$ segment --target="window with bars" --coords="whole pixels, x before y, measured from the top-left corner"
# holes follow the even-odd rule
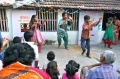
[[[4,9],[0,9],[0,31],[3,32],[8,32],[9,31],[7,21],[6,10]]]
[[[52,32],[57,31],[58,21],[58,12],[54,11],[45,13],[47,12],[45,11],[40,11],[42,12],[37,12],[38,19],[39,19],[41,23],[45,20],[47,20],[47,22],[46,22],[44,27],[39,27],[40,30],[44,32],[44,31],[48,31]],[[79,14],[77,13],[72,13],[70,14],[74,21],[74,23],[71,28],[70,31],[78,31],[79,21]]]
[[[71,28],[70,30],[73,31],[78,31],[79,23],[79,13],[72,13],[70,14],[73,19],[74,23]]]
[[[52,32],[57,31],[57,27],[58,23],[57,25],[58,16],[58,12],[54,11],[50,12],[41,11],[43,12],[37,12],[38,19],[39,19],[41,23],[45,20],[47,20],[47,22],[46,22],[44,27],[39,27],[41,31],[44,31],[42,32],[47,31],[48,31]]]

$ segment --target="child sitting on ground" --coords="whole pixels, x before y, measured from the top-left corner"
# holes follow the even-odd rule
[[[66,73],[63,73],[62,78],[63,79],[81,79],[77,76],[79,75],[75,73],[78,72],[79,68],[80,65],[75,62],[74,60],[70,60],[66,66],[66,70],[65,68]]]
[[[43,65],[43,69],[45,72],[47,68],[47,64],[51,61],[54,61],[55,57],[55,55],[53,51],[49,51],[47,55],[48,62],[47,63]],[[58,68],[59,70],[59,67]]]
[[[50,76],[52,79],[59,79],[59,75],[60,75],[58,68],[57,62],[55,61],[51,61],[47,64],[47,67],[46,71]]]

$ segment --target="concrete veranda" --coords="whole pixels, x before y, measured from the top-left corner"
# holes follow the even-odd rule
[[[64,71],[64,70],[66,66],[66,64],[67,64],[69,60],[74,60],[78,63],[79,63],[81,67],[87,65],[97,63],[98,61],[92,58],[93,59],[90,59],[86,57],[81,55],[81,50],[79,46],[75,45],[69,45],[69,50],[64,49],[63,45],[59,50],[57,47],[57,45],[45,45],[44,47],[43,45],[43,50],[42,51],[39,55],[40,59],[39,58],[40,66],[44,66],[42,65],[45,64],[47,61],[47,53],[50,51],[54,51],[55,55],[56,55],[55,60],[55,62],[56,60],[60,68],[60,74],[61,74],[66,71]]]
[[[80,67],[93,64],[98,63],[98,61],[100,53],[101,53],[106,50],[110,50],[107,48],[106,49],[102,43],[101,44],[93,45],[91,47],[91,54],[92,58],[91,59],[86,57],[85,54],[83,57],[81,54],[82,50],[81,50],[80,46],[76,45],[69,45],[69,50],[64,49],[64,48],[62,45],[60,49],[57,48],[57,45],[45,45],[44,44],[43,49],[39,54],[39,59],[40,67],[44,66],[42,65],[46,63],[47,63],[48,59],[47,61],[47,53],[50,51],[54,51],[55,55],[56,55],[55,59],[60,67],[60,74],[62,75],[63,72],[66,72],[64,70],[66,66],[66,64],[67,64],[69,60],[74,60],[81,65],[80,66]],[[120,44],[112,46],[113,49],[110,49],[115,52],[117,56],[117,59],[115,63],[114,64],[117,68],[118,69],[119,69],[120,61],[119,63],[120,59],[119,57],[120,55],[119,51],[120,47]],[[79,71],[80,73],[80,70]]]

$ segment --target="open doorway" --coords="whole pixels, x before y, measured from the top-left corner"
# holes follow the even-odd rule
[[[107,22],[109,17],[112,17],[116,16],[118,20],[119,19],[120,21],[120,13],[113,14],[109,13],[104,13],[103,19],[102,30],[105,31],[106,29],[106,24]],[[120,26],[119,28],[119,41],[120,39]]]

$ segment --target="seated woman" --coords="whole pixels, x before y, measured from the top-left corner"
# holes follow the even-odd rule
[[[74,60],[70,60],[66,66],[66,70],[65,68],[66,73],[63,73],[62,78],[63,79],[81,79],[77,76],[79,75],[75,73],[78,72],[79,68],[80,65],[75,62]]]
[[[0,72],[0,79],[51,79],[49,75],[45,72],[41,70],[34,68],[31,67],[31,64],[34,59],[35,59],[35,55],[34,51],[32,47],[26,43],[18,43],[13,45],[12,45],[6,49],[4,56],[3,63],[3,68]]]

